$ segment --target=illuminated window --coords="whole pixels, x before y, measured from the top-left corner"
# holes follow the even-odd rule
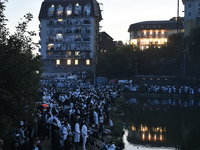
[[[79,5],[80,4],[76,3],[76,7],[79,7]]]
[[[153,78],[150,78],[150,80],[153,80]]]
[[[69,51],[66,52],[66,57],[70,57],[71,56],[71,52]]]
[[[66,13],[67,17],[71,16],[72,12],[72,5],[71,4],[67,6],[66,9]]]
[[[62,17],[63,15],[63,8],[60,4],[57,8],[57,16],[58,16]]]
[[[71,60],[69,58],[67,61],[67,65],[71,65]]]
[[[63,19],[58,19],[57,23],[60,24],[64,23],[63,22]]]
[[[106,50],[104,50],[104,53],[106,53]]]
[[[48,44],[48,50],[52,50],[54,48],[54,44]]]
[[[75,51],[75,56],[80,56],[81,55],[80,51]]]
[[[148,47],[150,46],[146,46],[146,49],[150,48]]]
[[[78,65],[78,60],[75,60],[75,65]]]
[[[56,61],[56,65],[60,65],[60,60],[58,58]]]
[[[57,41],[61,41],[63,38],[63,34],[56,34],[56,37]]]
[[[72,12],[71,10],[67,10],[67,16],[69,16],[73,13]]]
[[[90,65],[90,60],[88,58],[86,61],[86,65]]]
[[[101,53],[103,53],[103,50],[101,50]]]

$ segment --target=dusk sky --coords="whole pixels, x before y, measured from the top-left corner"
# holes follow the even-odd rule
[[[130,24],[145,21],[168,20],[173,17],[177,17],[177,0],[121,0],[98,0],[98,2],[103,4],[103,10],[102,14],[103,18],[100,25],[104,27],[100,30],[107,32],[115,41],[121,40],[126,43],[129,39],[129,35],[128,30]],[[37,32],[38,34],[39,28],[39,22],[38,17],[42,1],[44,0],[11,0],[5,5],[7,6],[6,11],[6,17],[9,21],[7,24],[11,32],[13,32],[14,28],[23,16],[25,14],[29,12],[33,14],[34,18],[32,22],[29,25],[29,29]],[[183,10],[184,12],[184,8],[182,0],[180,0],[180,16],[183,17],[184,15]],[[39,41],[39,35],[34,39],[35,43]]]

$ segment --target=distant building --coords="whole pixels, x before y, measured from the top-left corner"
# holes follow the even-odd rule
[[[105,32],[100,32],[100,53],[106,53],[109,47],[115,44],[112,37]]]
[[[167,45],[169,35],[176,33],[179,31],[183,32],[184,30],[183,23],[180,21],[176,21],[175,17],[168,21],[148,21],[131,24],[128,30],[128,31],[130,34],[130,42],[132,45],[136,45],[140,50],[144,50],[149,48],[151,46],[160,48],[161,47],[165,45]]]
[[[200,0],[182,0],[184,5],[185,5],[185,11],[184,9],[185,16],[184,14],[185,18],[184,21],[185,31],[185,35],[189,35],[191,29],[198,26],[200,23]]]
[[[99,32],[99,23],[102,19],[101,12],[99,4],[96,0],[44,0],[42,4],[39,16],[40,23],[41,53],[44,64],[44,73],[64,73],[76,71],[80,71],[93,70],[93,66],[98,48],[98,44],[99,38],[98,34]]]

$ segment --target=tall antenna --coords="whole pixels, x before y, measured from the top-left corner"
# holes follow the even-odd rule
[[[179,0],[178,0],[177,11],[177,19],[179,16]]]
[[[179,31],[179,0],[176,1],[178,1],[177,8],[177,34]]]

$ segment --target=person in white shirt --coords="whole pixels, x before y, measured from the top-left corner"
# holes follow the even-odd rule
[[[66,122],[62,121],[62,124],[60,128],[61,137],[62,139],[60,141],[61,146],[64,147],[64,142],[67,138],[68,134],[67,127],[66,129],[65,123]]]
[[[76,121],[74,135],[74,142],[76,146],[76,149],[78,149],[77,145],[80,141],[80,127],[78,121]]]
[[[85,150],[85,147],[88,135],[87,134],[87,122],[85,121],[84,120],[83,125],[81,130],[83,141],[83,150]]]

